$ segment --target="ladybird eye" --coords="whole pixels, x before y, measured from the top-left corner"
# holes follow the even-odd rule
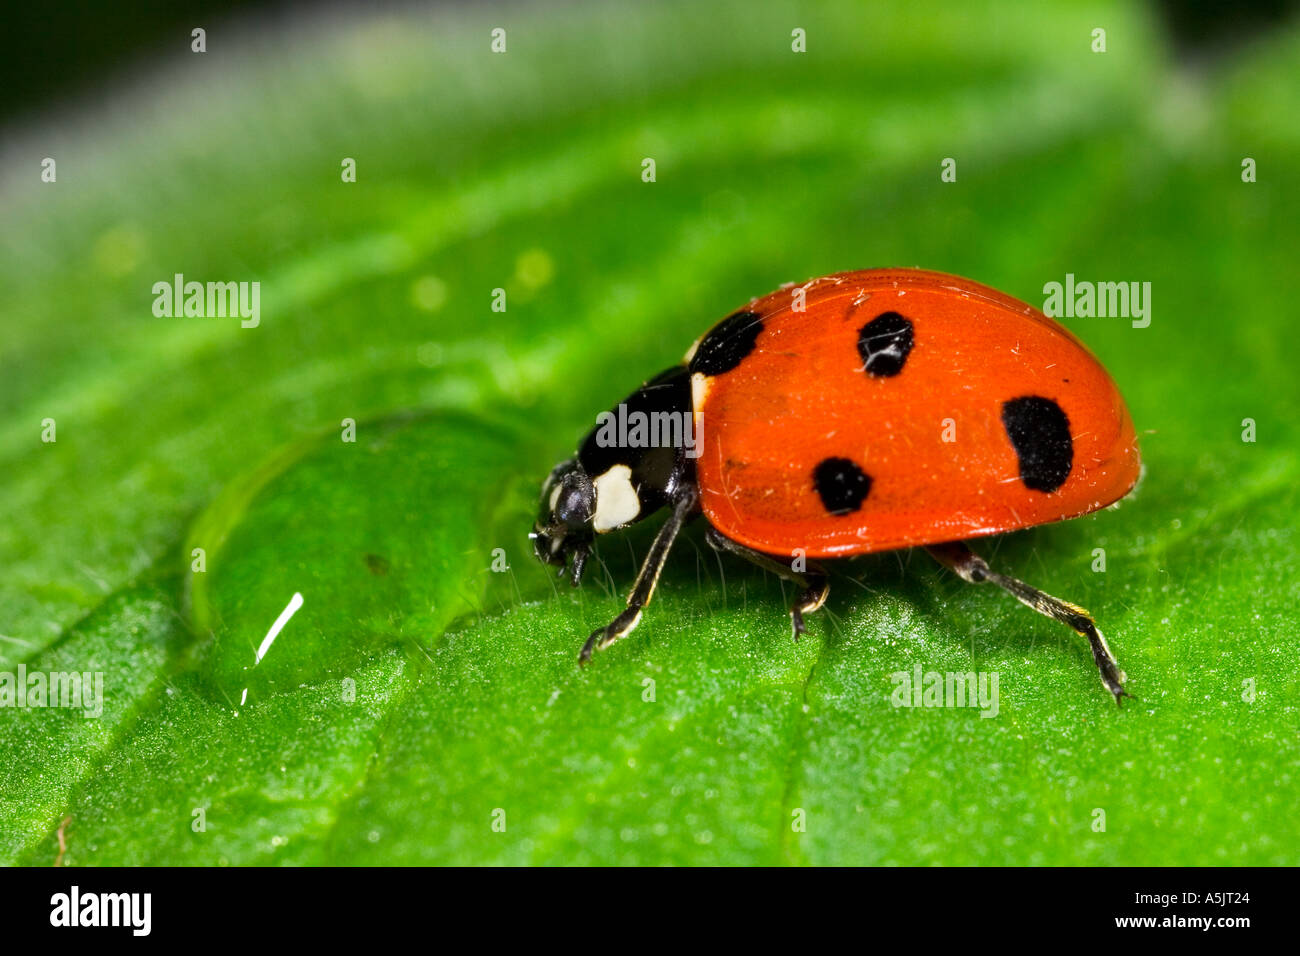
[[[554,509],[554,516],[556,520],[572,527],[580,526],[590,521],[595,509],[595,494],[593,484],[584,478],[574,476],[570,479],[566,479],[560,490]]]

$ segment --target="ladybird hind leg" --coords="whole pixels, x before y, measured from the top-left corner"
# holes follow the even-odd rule
[[[633,630],[639,623],[643,610],[651,601],[659,578],[673,544],[682,527],[693,516],[698,504],[698,494],[693,487],[684,487],[674,502],[671,514],[656,536],[627,601],[627,608],[607,625],[594,631],[585,643],[579,654],[579,663],[586,665],[595,651],[604,649]]]
[[[717,551],[734,554],[761,568],[793,582],[802,589],[790,610],[793,637],[796,641],[806,630],[804,615],[817,611],[823,606],[829,595],[829,579],[824,569],[810,562],[804,572],[798,572],[770,556],[749,548],[727,537],[712,527],[706,533],[706,542]]]
[[[969,583],[991,582],[1010,593],[1021,602],[1039,613],[1065,624],[1087,639],[1103,684],[1113,695],[1118,706],[1125,696],[1132,697],[1122,688],[1126,677],[1093,619],[1083,608],[1047,594],[1017,579],[993,571],[986,562],[960,541],[926,548],[930,554]]]

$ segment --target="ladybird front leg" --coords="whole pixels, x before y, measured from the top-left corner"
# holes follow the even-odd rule
[[[1133,697],[1122,687],[1126,677],[1093,619],[1083,608],[1045,593],[1019,580],[993,571],[983,559],[976,555],[961,541],[926,548],[930,554],[969,583],[991,582],[1000,587],[1037,612],[1065,624],[1087,639],[1103,683],[1119,706],[1123,697]]]
[[[585,544],[574,548],[572,558],[572,564],[568,574],[572,586],[577,587],[580,583],[590,551],[590,546]],[[565,568],[561,567],[559,575],[562,579],[566,573]]]
[[[749,548],[727,537],[713,527],[706,534],[706,542],[717,551],[734,554],[757,566],[795,583],[803,589],[795,601],[790,612],[793,639],[797,641],[806,631],[804,616],[822,608],[829,595],[829,579],[824,569],[811,561],[803,572],[798,572],[770,556]]]
[[[579,654],[579,663],[585,665],[595,651],[604,649],[633,630],[640,621],[643,608],[650,603],[659,578],[673,544],[682,527],[693,515],[698,503],[698,494],[693,487],[684,486],[673,503],[673,511],[658,533],[643,565],[627,602],[627,608],[607,625],[594,631],[585,643]]]

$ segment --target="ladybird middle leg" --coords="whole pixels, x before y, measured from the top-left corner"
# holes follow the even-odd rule
[[[1000,587],[1037,612],[1065,624],[1087,639],[1103,683],[1119,705],[1125,696],[1133,697],[1122,687],[1126,677],[1093,619],[1083,608],[1045,593],[1017,579],[993,571],[985,561],[973,552],[962,541],[927,547],[930,554],[969,583],[991,582]]]
[[[829,595],[829,579],[824,569],[815,563],[809,562],[804,572],[798,572],[770,556],[749,548],[729,538],[712,527],[706,532],[706,542],[716,550],[735,554],[764,569],[793,582],[802,588],[790,611],[793,637],[796,641],[806,630],[804,615],[817,611],[823,606]]]

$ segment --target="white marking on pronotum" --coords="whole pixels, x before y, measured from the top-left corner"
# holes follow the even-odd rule
[[[702,340],[702,337],[696,339],[692,344],[685,355],[682,363],[688,365],[693,359]]]
[[[259,647],[257,651],[255,664],[261,661],[281,631],[295,613],[304,603],[301,593],[295,592],[288,604],[273,624]]]
[[[592,521],[594,531],[601,533],[617,528],[633,520],[640,512],[640,501],[631,481],[631,470],[627,465],[615,465],[594,480],[596,496],[596,510]]]
[[[697,372],[691,376],[693,420],[697,431],[697,447],[698,445],[698,431],[700,424],[701,413],[704,408],[712,383],[709,377]]]

